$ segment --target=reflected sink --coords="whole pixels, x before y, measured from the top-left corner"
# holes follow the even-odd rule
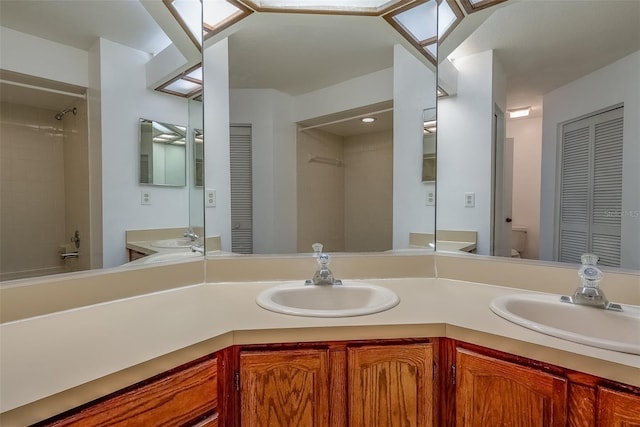
[[[617,312],[603,309],[560,302],[560,296],[554,295],[543,295],[525,294],[523,295],[511,295],[495,298],[489,306],[494,313],[510,321],[535,331],[563,339],[604,349],[640,355],[640,306],[622,305],[623,312]]]
[[[162,248],[188,248],[196,244],[191,239],[187,238],[176,238],[172,239],[168,239],[155,241],[151,243],[151,247]]]
[[[257,304],[267,310],[290,315],[312,317],[349,317],[376,313],[390,309],[399,303],[399,297],[392,291],[383,287],[367,283],[342,280],[343,285],[305,285],[301,282],[291,283],[270,288],[259,294],[256,300]]]
[[[181,261],[182,260],[195,259],[204,256],[198,252],[184,251],[185,252],[180,252],[162,253],[150,255],[125,264],[125,266],[130,265],[153,264],[160,263]]]

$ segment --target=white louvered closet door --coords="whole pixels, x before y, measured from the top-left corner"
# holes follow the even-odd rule
[[[599,255],[601,265],[620,266],[622,187],[623,108],[622,107],[563,125],[561,152],[560,213],[560,225],[558,243],[558,260],[562,262],[580,263],[580,254],[591,252]]]
[[[236,253],[247,254],[253,253],[253,231],[252,156],[251,125],[231,125],[230,130],[230,168],[231,196],[232,252]]]

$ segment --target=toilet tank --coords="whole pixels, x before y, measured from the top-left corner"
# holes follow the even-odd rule
[[[511,241],[512,248],[516,250],[521,253],[525,250],[526,246],[527,232],[527,228],[522,226],[512,226]]]

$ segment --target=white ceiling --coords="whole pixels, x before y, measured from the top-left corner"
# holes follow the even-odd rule
[[[533,0],[511,1],[497,9],[477,30],[452,53],[451,58],[456,58],[493,48],[506,71],[509,90],[508,106],[536,105],[544,93],[603,66],[640,48],[640,0],[559,0],[549,1]],[[299,94],[391,66],[393,44],[400,36],[380,17],[334,16],[330,26],[320,24],[326,19],[321,15],[254,14],[244,21],[255,23],[257,15],[269,15],[262,25],[244,25],[230,37],[230,68],[231,86],[237,88],[274,88],[286,93]],[[0,25],[86,50],[100,37],[156,54],[171,42],[138,0],[0,0]],[[278,22],[278,15],[288,15],[295,18],[293,23]],[[532,30],[527,35],[522,29]]]
[[[118,43],[126,45],[148,53],[156,54],[172,43],[138,0],[0,0],[0,25],[15,30],[84,50],[88,50],[95,42],[97,38],[102,37]]]
[[[640,49],[640,0],[606,0],[556,0],[552,1],[527,0],[507,3],[505,7],[496,8],[494,13],[482,23],[474,33],[459,45],[449,57],[454,60],[493,48],[508,77],[508,108],[532,105],[540,112],[542,95]]]

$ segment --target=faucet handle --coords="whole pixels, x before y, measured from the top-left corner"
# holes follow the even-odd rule
[[[312,248],[314,252],[314,257],[318,257],[322,252],[323,248],[323,244],[319,243],[313,243],[312,246]]]
[[[598,261],[599,257],[594,254],[585,254],[581,256],[582,266],[578,273],[581,279],[583,287],[598,287],[600,282],[604,276],[601,270],[595,266]]]

